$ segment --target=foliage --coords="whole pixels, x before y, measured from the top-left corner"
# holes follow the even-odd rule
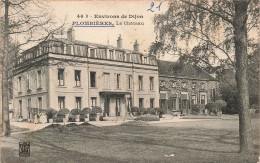
[[[167,112],[162,108],[156,107],[158,108],[154,108],[157,113],[161,114],[165,114]]]
[[[70,114],[68,118],[68,121],[71,122],[75,122],[76,120],[76,116],[71,114]]]
[[[60,115],[57,115],[54,119],[54,120],[56,123],[63,122],[63,120],[64,116]]]
[[[66,108],[62,108],[64,109],[60,109],[57,114],[57,115],[61,116],[65,116],[65,115],[70,113],[70,110]]]
[[[83,114],[91,114],[92,112],[91,108],[86,107],[80,112]]]
[[[138,112],[139,110],[139,108],[137,107],[132,107],[131,110],[133,112]]]
[[[94,114],[101,113],[102,113],[102,109],[98,106],[94,106],[96,107],[93,107],[92,111]]]
[[[147,122],[138,120],[139,121],[129,121],[121,124],[121,126],[148,126],[148,123]]]
[[[226,107],[226,103],[222,100],[219,100],[214,103],[209,103],[204,107],[210,112],[208,113],[212,113],[216,115],[218,111],[219,112],[223,110],[222,109]]]
[[[159,121],[160,120],[157,116],[151,115],[144,115],[140,116],[134,119],[136,121],[140,120],[143,121]]]
[[[146,111],[148,110],[144,107],[140,107],[138,112],[142,113]]]
[[[198,114],[202,113],[203,109],[205,108],[203,104],[194,104],[191,106],[192,114]]]
[[[147,112],[150,114],[155,115],[156,113],[154,108],[147,108]]]
[[[54,109],[52,108],[48,108],[50,109],[46,109],[47,120],[48,119],[52,119],[57,113],[58,112]]]
[[[215,103],[219,109],[220,112],[225,106],[226,108],[227,104],[225,101],[221,100],[217,100]]]
[[[81,113],[81,109],[75,108],[77,109],[72,109],[71,112],[72,115],[80,115]]]

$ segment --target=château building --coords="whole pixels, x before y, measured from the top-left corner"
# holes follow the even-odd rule
[[[75,40],[74,32],[71,28],[67,33],[67,38],[51,38],[23,52],[19,57],[16,63],[14,71],[13,88],[13,99],[14,117],[26,119],[31,118],[30,108],[46,109],[51,108],[58,110],[64,108],[70,109],[99,106],[103,109],[107,109],[109,117],[125,116],[131,106],[150,108],[159,107],[159,90],[158,67],[157,62],[154,57],[147,56],[139,52],[139,45],[136,40],[134,46],[134,50],[127,50],[122,48],[122,39],[119,35],[117,42],[117,47],[107,45],[103,45]]]
[[[159,75],[160,102],[160,107],[165,109],[168,113],[172,111],[178,111],[184,114],[188,114],[191,113],[191,106],[194,104],[201,104],[205,105],[211,102],[215,102],[217,96],[218,86],[218,82],[216,79],[196,65],[195,64],[185,63],[180,60],[178,62],[158,61]]]

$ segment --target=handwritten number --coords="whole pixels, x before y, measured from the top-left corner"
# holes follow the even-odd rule
[[[160,10],[160,9],[162,2],[158,5],[160,6],[155,7],[158,8],[159,12]]]
[[[155,11],[151,9],[154,7],[154,2],[151,2],[150,9],[147,9],[147,11],[149,11],[153,12]],[[158,11],[160,11],[160,8],[162,4],[162,2],[155,8],[158,8]]]
[[[152,8],[148,9],[146,10],[148,11],[155,12],[151,9],[154,7],[154,2],[152,2],[150,6]]]

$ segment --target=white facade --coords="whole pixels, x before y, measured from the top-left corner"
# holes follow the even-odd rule
[[[23,119],[27,119],[30,115],[28,108],[40,108],[44,109],[51,108],[58,110],[61,108],[67,108],[69,109],[99,106],[104,110],[106,107],[109,111],[108,116],[125,116],[130,106],[145,107],[159,107],[159,101],[158,68],[156,61],[137,52],[133,51],[129,51],[118,48],[79,42],[77,42],[73,45],[63,40],[50,40],[45,43],[40,44],[39,48],[34,50],[29,50],[24,53],[18,63],[16,70],[17,74],[14,78],[14,99],[13,106],[16,119],[21,114]],[[25,63],[30,58],[34,64],[27,69]],[[59,47],[54,44],[58,41]]]

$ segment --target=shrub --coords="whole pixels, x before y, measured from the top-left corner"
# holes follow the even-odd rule
[[[148,108],[147,111],[149,114],[155,115],[156,113],[154,108]]]
[[[140,113],[142,113],[146,111],[147,111],[147,109],[143,107],[140,107],[139,110]]]
[[[137,107],[132,107],[131,110],[131,112],[138,112],[139,110],[139,108]]]
[[[51,108],[50,108],[46,110],[47,119],[52,119],[57,113],[57,111],[55,109]]]
[[[163,109],[158,107],[154,109],[156,110],[155,111],[159,113],[160,114],[165,114],[166,111]]]
[[[193,104],[192,107],[192,114],[200,114],[204,108],[205,108],[203,104]]]
[[[83,114],[92,114],[92,110],[89,108],[88,107],[84,108],[81,112]]]
[[[227,106],[227,103],[225,101],[221,100],[217,100],[215,103],[215,104],[218,109],[218,111],[220,111]]]
[[[216,115],[217,113],[218,112],[222,110],[225,106],[223,104],[225,103],[208,103],[205,108],[208,109],[209,113],[212,113]]]
[[[63,121],[64,116],[60,115],[57,115],[54,120],[56,123],[60,122],[64,122]]]
[[[64,109],[60,109],[57,114],[57,115],[62,116],[64,117],[65,115],[70,113],[70,110],[66,108],[62,108]]]
[[[80,115],[81,114],[81,110],[76,108],[77,109],[72,109],[71,112],[72,115]]]
[[[140,116],[134,119],[136,122],[136,120],[147,121],[159,121],[160,120],[157,116],[149,115],[144,115]]]
[[[102,113],[102,109],[98,106],[94,106],[96,107],[93,107],[92,111],[94,114],[101,113]]]
[[[70,113],[68,120],[70,122],[75,122],[76,120],[76,116],[71,114]]]

